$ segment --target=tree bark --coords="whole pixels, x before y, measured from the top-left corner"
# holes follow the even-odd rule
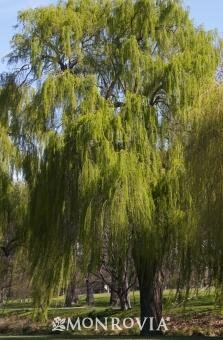
[[[78,301],[78,295],[76,293],[76,281],[74,277],[73,280],[71,280],[68,286],[66,291],[65,304],[66,307],[71,307],[73,303],[77,303]]]
[[[2,307],[4,303],[3,295],[3,291],[4,290],[0,289],[0,307]]]
[[[5,288],[1,288],[0,291],[0,306],[3,306],[5,303],[7,298],[6,289]]]
[[[109,305],[112,306],[116,306],[118,302],[118,297],[117,293],[114,289],[112,285],[111,287],[110,296],[110,301]]]
[[[133,253],[133,255],[138,279],[140,295],[140,313],[141,323],[143,327],[140,334],[144,336],[162,335],[162,329],[159,329],[160,322],[162,318],[162,299],[164,283],[164,278],[162,272],[162,264],[161,257],[158,262],[158,260],[150,259],[146,258],[144,254],[140,254],[137,247]]]
[[[128,291],[124,291],[126,292],[122,292],[119,296],[119,298],[121,310],[126,310],[131,309],[131,305],[130,300],[128,296]]]
[[[110,288],[110,306],[116,306],[118,302],[117,286],[117,284],[116,280],[112,277],[112,280]]]
[[[158,330],[159,325],[162,317],[162,304],[163,282],[163,278],[160,270],[154,266],[152,272],[150,267],[146,268],[143,266],[139,272],[138,270],[138,274],[140,297],[141,325],[146,320],[143,328],[141,331],[141,336],[162,335],[162,330]],[[153,318],[151,323],[149,318]]]
[[[123,281],[122,279],[119,284],[118,295],[121,309],[124,310],[126,310],[131,309],[131,305],[130,300],[128,295],[129,287],[128,282],[127,275],[124,275]]]
[[[86,279],[86,299],[87,305],[93,305],[94,303],[93,287],[93,286],[89,280],[90,279]]]

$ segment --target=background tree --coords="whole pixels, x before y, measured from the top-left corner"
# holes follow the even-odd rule
[[[110,305],[116,305],[119,299],[120,306],[122,310],[126,310],[131,308],[131,303],[128,294],[130,290],[136,283],[136,276],[133,259],[132,258],[131,239],[131,235],[128,236],[130,240],[125,240],[124,244],[120,242],[120,235],[114,235],[114,229],[107,226],[107,228],[105,228],[104,235],[103,245],[101,253],[101,259],[99,267],[99,274],[94,274],[99,277],[103,280],[103,281],[109,288],[111,292],[110,301]]]
[[[0,303],[9,295],[16,258],[16,255],[20,252],[21,248],[25,243],[24,232],[25,217],[27,208],[27,193],[25,184],[20,182],[21,158],[21,154],[17,142],[19,138],[19,130],[16,128],[15,117],[12,117],[10,109],[15,109],[19,103],[19,97],[14,96],[14,90],[18,94],[13,76],[3,75],[0,79],[0,265],[1,269],[0,274]]]
[[[25,259],[26,249],[23,248],[25,244],[24,224],[26,211],[27,207],[27,195],[26,188],[23,184],[19,183],[11,183],[7,193],[7,199],[5,196],[4,213],[4,219],[2,222],[0,240],[0,265],[1,269],[0,274],[0,288],[2,300],[6,300],[6,298],[10,296],[10,291],[12,287],[14,272],[16,268],[17,264],[17,258],[19,254],[20,260]]]

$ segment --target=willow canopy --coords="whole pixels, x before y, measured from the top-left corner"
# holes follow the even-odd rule
[[[13,36],[8,61],[17,67],[14,73],[14,81],[18,88],[14,96],[22,102],[14,114],[18,118],[24,153],[24,175],[30,187],[30,216],[29,237],[36,305],[45,311],[55,288],[65,279],[72,261],[72,248],[77,241],[82,247],[86,264],[96,266],[100,255],[105,230],[111,229],[110,235],[115,238],[121,252],[127,247],[126,240],[130,241],[140,289],[141,317],[154,316],[156,328],[161,318],[161,302],[163,278],[161,272],[164,259],[177,245],[184,246],[187,227],[180,201],[180,180],[185,171],[182,142],[185,131],[190,123],[192,109],[198,105],[202,86],[212,79],[219,60],[218,46],[214,34],[205,32],[202,28],[195,28],[187,12],[177,0],[134,0],[106,1],[86,0],[74,1],[70,0],[66,2],[60,1],[57,5],[20,12],[18,16],[18,33]],[[147,322],[141,334],[149,334]]]

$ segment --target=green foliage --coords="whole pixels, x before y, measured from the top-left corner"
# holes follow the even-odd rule
[[[219,60],[218,42],[212,32],[207,33],[201,28],[194,27],[186,11],[177,0],[157,1],[153,0],[103,1],[80,0],[76,1],[60,2],[58,5],[21,12],[18,17],[20,30],[12,39],[12,50],[8,61],[25,65],[15,74],[16,98],[21,98],[16,108],[14,98],[8,99],[13,118],[19,116],[19,131],[25,137],[21,139],[25,145],[24,160],[24,172],[30,188],[29,225],[29,240],[32,265],[35,302],[45,312],[55,288],[67,276],[72,260],[72,251],[75,241],[82,245],[84,265],[95,267],[99,260],[105,232],[109,229],[111,237],[117,244],[117,249],[124,253],[131,237],[137,267],[146,262],[162,264],[164,258],[174,246],[184,247],[189,226],[185,222],[185,216],[181,201],[181,180],[185,170],[182,144],[185,132],[198,105],[203,86],[212,79]],[[35,89],[29,85],[33,79],[37,80]]]
[[[214,283],[217,288],[217,296],[218,300],[222,305],[223,297],[222,283],[223,281],[223,256],[222,245],[223,241],[222,222],[222,144],[223,137],[222,134],[222,119],[223,115],[222,106],[222,96],[223,92],[222,84],[213,83],[209,88],[207,97],[207,89],[203,92],[202,104],[198,118],[194,123],[189,140],[187,150],[187,157],[192,197],[194,202],[195,217],[195,221],[198,226],[196,241],[194,245],[197,250],[197,261],[200,262],[200,256],[202,256],[203,261],[201,274],[204,275],[205,271],[209,268],[210,274],[210,280]]]
[[[14,97],[13,91],[17,88],[11,79],[7,79],[5,87],[0,88],[0,240],[9,232],[8,228],[14,228],[16,224],[21,227],[22,223],[22,216],[24,216],[25,199],[25,191],[22,185],[14,183],[13,176],[18,175],[20,160],[20,156],[13,139],[14,124],[8,104],[12,101],[12,106],[15,105],[14,108],[19,104],[16,95]],[[9,95],[11,99],[9,102]],[[24,193],[24,198],[22,197]]]

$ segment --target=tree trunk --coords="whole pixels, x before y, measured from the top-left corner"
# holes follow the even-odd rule
[[[0,307],[2,307],[4,303],[3,293],[3,289],[0,289]]]
[[[66,291],[65,304],[66,307],[71,307],[73,303],[77,303],[78,301],[78,295],[76,293],[76,281],[74,277],[70,282],[68,286]]]
[[[130,300],[128,296],[128,291],[124,291],[126,292],[122,292],[119,296],[119,298],[121,310],[126,310],[131,309],[131,305]]]
[[[6,289],[5,288],[1,288],[0,291],[0,306],[2,307],[5,303],[7,298]]]
[[[109,305],[112,306],[116,306],[118,302],[118,296],[116,292],[117,291],[114,291],[113,287],[111,287],[110,296],[110,301]]]
[[[152,245],[150,238],[152,236],[146,237],[148,235],[137,235],[139,236],[136,240],[136,242],[133,248],[133,253],[132,253],[137,274],[140,294],[140,313],[142,329],[140,333],[142,336],[146,336],[161,335],[163,330],[160,326],[162,320],[162,297],[164,285],[164,277],[162,273],[163,252],[156,252],[156,246],[153,252],[149,249]]]
[[[86,279],[86,299],[87,305],[93,305],[94,303],[93,288],[93,286],[89,280],[90,279]]]
[[[147,270],[143,265],[144,268],[139,268],[141,269],[138,273],[139,286],[140,294],[140,300],[141,322],[142,325],[145,319],[144,328],[141,331],[141,336],[161,335],[163,331],[158,329],[162,316],[162,304],[163,282],[163,278],[160,271],[155,266],[152,272],[149,266]],[[152,322],[149,318],[153,318]]]
[[[118,302],[117,286],[117,283],[113,277],[112,279],[112,283],[110,287],[110,306],[116,306]]]
[[[126,310],[131,309],[131,305],[130,300],[128,294],[129,288],[128,283],[128,279],[126,274],[125,272],[123,279],[119,281],[118,295],[120,303],[120,306],[122,310]]]

